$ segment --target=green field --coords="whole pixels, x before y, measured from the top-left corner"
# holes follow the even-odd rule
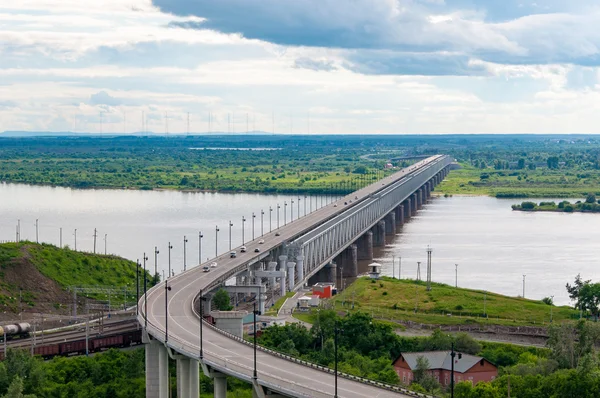
[[[595,193],[600,190],[600,172],[594,171],[583,174],[574,171],[541,169],[531,170],[505,170],[481,169],[471,166],[467,163],[461,163],[461,169],[453,170],[440,185],[436,187],[436,193],[452,195],[485,195],[499,197],[511,197],[520,198],[537,197],[570,198],[578,197],[585,198],[588,193]]]
[[[361,310],[372,314],[374,318],[392,321],[413,321],[418,323],[448,325],[461,324],[493,324],[511,326],[539,326],[548,325],[550,321],[551,306],[539,301],[505,296],[490,292],[452,287],[444,284],[432,283],[432,290],[427,292],[425,283],[412,280],[399,280],[385,277],[374,283],[368,278],[359,278],[343,292],[335,297],[335,309],[353,311]],[[552,311],[553,322],[559,322],[578,318],[579,313],[573,309],[565,306],[553,306]]]

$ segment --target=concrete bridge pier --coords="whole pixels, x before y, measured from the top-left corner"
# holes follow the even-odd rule
[[[339,262],[337,260],[336,263],[339,264],[342,270],[341,273],[341,277],[356,277],[358,274],[358,248],[356,244],[352,244],[347,248],[338,256]]]
[[[296,256],[296,269],[298,281],[300,282],[304,280],[304,256],[300,255]]]
[[[226,398],[227,390],[227,382],[226,375],[218,372],[214,372],[213,376],[214,390],[214,397],[217,398]]]
[[[373,227],[373,246],[378,247],[384,246],[385,244],[385,221],[381,220]]]
[[[271,262],[269,262],[267,268],[268,271],[276,271],[277,266],[277,262],[273,261]],[[272,277],[270,278],[269,279],[270,283],[270,287],[273,288],[276,284],[276,277]]]
[[[411,200],[410,198],[407,198],[405,202],[404,209],[405,207],[405,219],[409,219],[412,215],[412,211]]]
[[[295,284],[295,272],[296,262],[287,262],[288,283],[288,287],[289,291],[293,291]]]
[[[415,216],[417,212],[418,202],[417,204],[418,197],[417,193],[413,193],[411,197],[412,201],[411,212],[411,216]]]
[[[373,260],[373,233],[370,231],[368,231],[363,235],[356,241],[358,250],[357,251],[357,260]]]
[[[385,231],[386,235],[395,235],[396,229],[396,223],[395,216],[394,212],[391,212],[384,218],[385,222]]]
[[[190,391],[190,359],[182,356],[176,360],[177,384],[177,396],[183,398],[191,398]]]
[[[146,398],[168,398],[168,391],[169,387],[168,382],[168,355],[166,347],[162,344],[155,340],[151,340],[145,329],[143,332],[143,341],[145,344],[145,358],[146,386]]]
[[[422,187],[417,190],[418,199],[417,200],[417,204],[418,204],[417,208],[419,211],[422,207],[424,202],[423,193],[423,189]]]
[[[288,255],[282,255],[280,256],[279,257],[279,271],[286,271],[286,267]],[[286,282],[284,277],[280,277],[280,293],[281,297],[285,296],[286,292],[286,285],[285,287]]]
[[[334,285],[337,281],[337,264],[333,261],[328,264],[329,274],[329,279],[328,277],[329,282],[334,283]]]
[[[398,205],[400,206],[396,207],[396,222],[398,227],[399,227],[403,226],[404,222],[404,216],[405,212],[404,205]]]

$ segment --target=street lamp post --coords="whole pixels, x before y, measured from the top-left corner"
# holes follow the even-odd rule
[[[139,315],[139,273],[140,263],[138,258],[136,261],[136,316]]]
[[[297,218],[300,218],[300,203],[301,199],[302,198],[298,197],[297,202]]]
[[[242,245],[246,244],[245,243],[245,236],[244,232],[245,228],[245,224],[246,220],[244,216],[242,216]]]
[[[290,222],[293,222],[293,207],[294,201],[293,199],[291,200],[290,209],[291,218]]]
[[[171,269],[171,251],[173,248],[173,247],[169,241],[168,244],[168,273],[167,278],[172,276]]]
[[[272,232],[272,212],[273,210],[271,206],[269,206],[269,232]]]
[[[199,253],[199,257],[198,264],[202,264],[202,238],[204,237],[202,231],[199,231]]]
[[[523,298],[525,298],[525,280],[526,276],[524,273],[523,278]]]
[[[286,216],[287,210],[287,201],[284,201],[284,225],[288,224],[287,223],[287,214]]]
[[[183,270],[186,271],[186,244],[188,241],[188,240],[185,235],[183,239]]]
[[[264,212],[261,208],[261,236],[265,235],[264,234]]]
[[[74,229],[74,250],[77,251],[77,229]]]
[[[156,279],[158,274],[157,267],[157,257],[159,253],[159,251],[155,245],[154,255],[155,253],[155,270],[154,277],[156,281]]]
[[[217,227],[219,226],[215,226],[215,259],[218,255],[218,232],[221,230]]]
[[[457,354],[454,350],[454,342],[452,342],[451,349],[451,398],[454,398],[454,387],[455,383],[454,378],[454,370],[455,358],[458,354],[458,357],[459,361],[462,357],[462,354],[460,353]]]
[[[335,387],[334,398],[338,398],[338,334],[344,331],[339,328],[338,327],[337,322],[336,320],[334,327],[334,352],[335,364],[334,368],[335,380]]]
[[[203,290],[200,290],[199,300],[200,310],[200,324],[199,328],[200,348],[199,357],[201,361],[203,358],[203,321],[204,303],[205,299],[203,295]]]
[[[254,334],[253,338],[254,346],[254,363],[253,378],[256,382],[257,378],[257,341],[256,316],[258,312],[257,309],[256,305],[256,301],[254,301],[253,318],[253,326]]]
[[[307,195],[304,195],[304,216],[306,216],[307,208],[306,209],[307,205]]]
[[[146,266],[146,262],[148,259],[145,252],[143,255],[143,266],[144,286],[144,314],[145,326],[147,329],[147,285]]]
[[[165,284],[165,343],[167,343],[168,339],[168,293],[171,289],[171,288],[168,284],[166,278],[164,282]]]
[[[279,214],[280,206],[281,205],[277,204],[277,228],[278,230],[280,225],[279,218]]]
[[[231,252],[232,246],[232,230],[233,224],[230,219],[229,224],[229,249]]]
[[[107,255],[107,234],[104,235],[105,251],[105,255]]]
[[[255,231],[254,224],[255,218],[256,216],[254,212],[252,212],[252,241],[254,241],[255,237]]]

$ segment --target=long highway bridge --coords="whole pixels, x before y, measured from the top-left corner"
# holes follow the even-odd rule
[[[242,279],[247,281],[245,289],[254,289],[263,309],[266,288],[263,281],[272,289],[277,283],[281,293],[302,288],[315,273],[323,272],[336,282],[336,263],[343,263],[345,276],[355,276],[357,259],[372,259],[373,246],[385,244],[385,234],[390,235],[422,206],[435,186],[447,175],[452,158],[440,155],[427,158],[329,204],[246,244],[247,252],[236,247],[237,257],[226,253],[173,277],[154,287],[138,303],[139,313],[138,320],[142,326],[146,352],[146,397],[168,398],[169,394],[168,373],[168,357],[176,359],[178,398],[198,397],[200,370],[214,379],[215,398],[226,397],[226,375],[252,383],[254,397],[333,397],[335,380],[332,370],[261,348],[254,359],[253,346],[241,339],[241,312],[210,312],[210,296],[217,288],[226,287],[226,281]],[[341,374],[338,381],[338,396],[356,398],[425,396],[401,388]],[[217,327],[199,318],[200,311],[217,319]],[[219,264],[205,273],[203,267],[214,262]]]

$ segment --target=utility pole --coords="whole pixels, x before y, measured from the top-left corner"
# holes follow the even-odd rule
[[[202,231],[199,231],[199,257],[198,264],[202,264],[202,240],[203,236]]]
[[[169,241],[168,243],[168,276],[166,277],[171,277],[171,249],[173,249],[173,247]]]
[[[215,226],[215,258],[218,257],[218,232],[221,230],[217,227],[219,226]]]
[[[523,298],[525,298],[525,280],[526,276],[527,275],[523,274]]]
[[[186,271],[186,244],[188,241],[185,235],[184,234],[183,241],[183,249],[184,247],[183,254],[183,270]]]
[[[60,227],[59,230],[59,243],[61,249],[63,247],[62,242],[62,227]]]
[[[155,246],[154,255],[155,253],[155,272],[153,276],[155,279],[156,280],[158,272],[157,269],[157,257],[159,253],[159,249],[158,251],[157,246]]]
[[[97,234],[97,230],[95,227],[94,232],[93,239],[94,237],[93,243],[94,241],[93,246],[93,251],[94,255],[96,252],[96,244]]]
[[[392,256],[392,272],[393,270],[392,275],[393,273],[392,277],[395,278],[395,256]]]
[[[74,232],[74,250],[77,251],[77,229],[75,229]]]
[[[399,258],[399,275],[398,279],[402,279],[401,276],[401,255]]]
[[[487,293],[488,292],[484,291],[484,315],[487,319],[486,305]]]
[[[107,255],[107,235],[105,232],[104,239],[104,243],[105,253],[103,254]]]
[[[36,219],[35,228],[36,226],[36,243],[39,243],[39,228],[38,230],[39,225],[38,221],[40,220]]]
[[[425,290],[430,291],[431,289],[432,269],[431,260],[432,250],[430,246],[428,246],[427,249],[427,289]]]
[[[420,266],[421,262],[417,262],[417,276],[416,280],[418,281],[422,280],[420,278]]]
[[[551,307],[550,316],[550,321],[552,324],[553,320],[553,305],[554,307],[553,301],[554,295],[550,296],[551,297],[551,301],[550,305]]]

